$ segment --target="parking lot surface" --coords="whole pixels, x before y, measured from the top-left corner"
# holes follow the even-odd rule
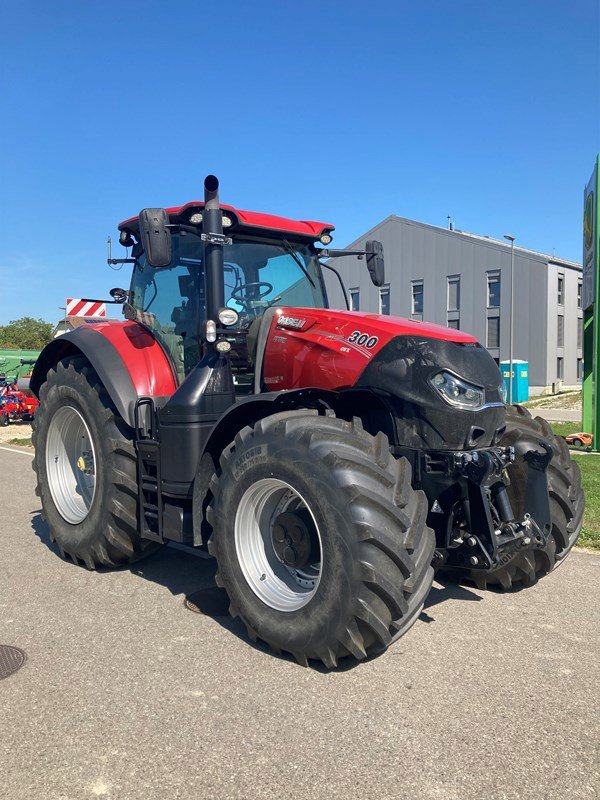
[[[302,667],[249,642],[240,623],[228,617],[220,594],[213,586],[213,562],[171,546],[127,570],[92,572],[61,560],[40,517],[29,453],[0,450],[0,643],[18,646],[28,653],[24,668],[0,682],[0,797],[10,800],[75,800],[100,797],[112,800],[169,800],[173,798],[415,798],[419,800],[563,800],[598,797],[600,554],[575,552],[559,570],[532,588],[506,595],[436,582],[420,621],[380,658],[334,672]],[[192,613],[183,602],[188,595],[209,613]]]

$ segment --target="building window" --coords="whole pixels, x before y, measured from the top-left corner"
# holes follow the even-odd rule
[[[564,306],[564,276],[559,274],[558,278],[558,282],[557,301],[559,306]]]
[[[460,310],[460,277],[456,276],[448,277],[447,302],[447,311],[451,312]]]
[[[381,288],[380,292],[380,296],[379,313],[383,315],[390,315],[390,290],[388,286]]]
[[[413,281],[412,284],[412,314],[423,314],[423,296],[424,292],[423,285],[423,281]]]
[[[577,362],[577,380],[580,380],[579,381],[583,380],[583,359],[578,357]]]
[[[460,327],[459,322],[460,322],[459,318],[454,318],[456,319],[448,319],[447,323],[447,327],[449,328],[458,330]]]
[[[557,347],[564,347],[564,316],[559,314],[558,318],[557,333]]]
[[[560,358],[557,358],[557,380],[562,381],[564,378],[564,360],[562,357],[558,357]]]
[[[358,288],[350,289],[350,300],[351,310],[355,311],[359,311],[360,307],[360,292]]]
[[[487,320],[487,347],[491,349],[497,349],[500,345],[500,317],[489,317]]]
[[[493,273],[488,273],[487,278],[487,308],[500,308],[500,299],[501,281],[500,272],[495,272]]]
[[[579,318],[577,322],[577,349],[581,350],[583,346],[583,319]]]
[[[578,280],[577,295],[577,306],[580,310],[582,307],[582,298],[583,284],[581,279]]]

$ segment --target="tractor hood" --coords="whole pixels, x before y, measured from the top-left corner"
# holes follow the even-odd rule
[[[366,348],[372,355],[395,336],[404,335],[439,339],[448,341],[476,343],[476,339],[468,333],[435,324],[386,315],[327,309],[295,308],[279,308],[274,319],[274,327],[305,332],[334,334],[350,340],[354,331],[369,333],[368,339],[377,338],[377,342]],[[359,343],[359,347],[365,346]]]
[[[263,373],[264,382],[268,390],[296,389],[316,387],[337,391],[361,387],[387,397],[396,418],[396,444],[421,449],[458,449],[489,446],[497,440],[504,425],[505,409],[501,394],[501,377],[498,367],[487,351],[469,334],[437,325],[381,315],[323,309],[279,308],[275,314],[268,334]],[[470,408],[468,403],[455,404],[451,395],[438,391],[434,378],[444,372],[473,387],[478,400]]]

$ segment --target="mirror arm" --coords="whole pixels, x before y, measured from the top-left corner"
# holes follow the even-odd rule
[[[111,304],[117,304],[121,305],[123,301],[119,301],[114,299],[109,300],[105,299],[91,298],[81,298],[81,302],[89,303],[90,302],[96,303]]]
[[[343,250],[321,249],[317,249],[317,253],[319,258],[332,258],[348,256],[356,256],[360,259],[366,255],[367,255],[367,251],[363,250]]]

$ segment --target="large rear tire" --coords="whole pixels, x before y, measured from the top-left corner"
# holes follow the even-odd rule
[[[510,557],[504,564],[489,572],[474,570],[469,574],[479,588],[498,587],[506,590],[523,585],[530,585],[559,566],[571,551],[581,532],[585,502],[579,466],[571,457],[568,446],[562,438],[554,435],[547,421],[539,417],[533,418],[527,408],[518,405],[507,408],[506,431],[499,444],[503,446],[514,446],[518,458],[508,469],[511,483],[507,490],[515,515],[520,519],[525,512],[524,498],[528,467],[521,457],[527,450],[538,449],[540,438],[546,441],[553,447],[554,455],[547,469],[552,529],[545,549],[524,550]]]
[[[77,564],[81,560],[90,570],[100,566],[112,567],[130,563],[156,550],[160,545],[141,539],[138,533],[136,456],[133,440],[133,432],[120,417],[96,373],[84,357],[75,357],[61,361],[49,371],[46,382],[40,388],[40,405],[34,420],[32,437],[35,448],[33,468],[37,476],[36,492],[41,499],[43,514],[49,526],[51,538],[56,542],[63,557],[68,556]]]
[[[242,430],[221,457],[220,468],[210,485],[213,495],[207,518],[213,529],[208,548],[218,561],[217,583],[228,591],[231,614],[242,618],[252,639],[260,638],[274,650],[290,652],[303,666],[311,659],[320,659],[329,669],[336,666],[339,658],[350,654],[358,659],[383,649],[408,630],[418,617],[433,581],[431,561],[435,545],[434,532],[426,526],[427,502],[423,492],[412,489],[409,461],[391,457],[387,438],[382,433],[374,437],[364,431],[359,420],[347,422],[304,409],[276,414]]]

